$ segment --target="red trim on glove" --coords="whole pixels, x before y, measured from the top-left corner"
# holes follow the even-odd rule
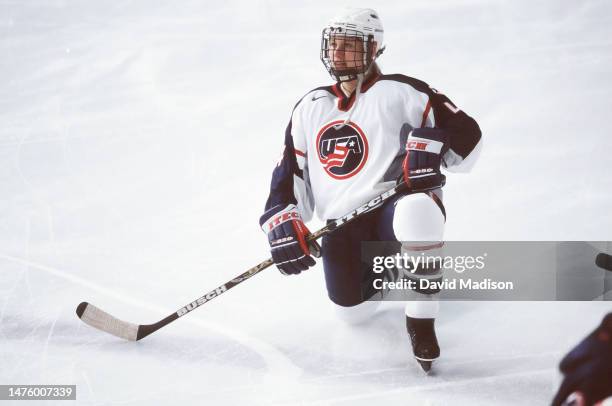
[[[409,154],[410,154],[408,146],[408,141],[406,144],[406,155],[405,157],[402,165],[403,173],[404,180],[408,187],[409,188],[410,188],[409,167]]]
[[[309,231],[301,220],[292,220],[292,224],[297,236],[300,247],[305,255],[310,256],[310,250],[305,238],[309,233]]]

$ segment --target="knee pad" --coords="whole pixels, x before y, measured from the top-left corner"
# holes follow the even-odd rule
[[[348,307],[339,305],[334,303],[333,306],[337,317],[348,325],[356,325],[361,324],[371,319],[371,318],[375,313],[379,305],[379,301],[366,301],[357,305]]]
[[[410,242],[421,241],[442,241],[444,229],[445,217],[440,207],[432,197],[424,193],[417,193],[404,196],[398,200],[395,204],[393,219],[393,230],[397,240]]]

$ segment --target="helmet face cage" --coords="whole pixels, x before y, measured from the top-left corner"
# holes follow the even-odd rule
[[[366,35],[360,31],[352,30],[341,27],[328,27],[323,30],[322,35],[320,58],[329,74],[338,82],[350,81],[356,79],[358,74],[362,74],[368,71],[374,59],[372,54],[373,46],[373,35]],[[344,66],[336,67],[333,52],[344,52]],[[344,48],[348,44],[349,46],[354,45],[351,49]]]

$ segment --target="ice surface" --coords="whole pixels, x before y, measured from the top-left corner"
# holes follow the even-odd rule
[[[320,266],[299,277],[286,278],[271,269],[139,343],[123,342],[80,323],[73,311],[80,301],[89,301],[123,320],[151,324],[267,257],[267,243],[257,224],[292,106],[307,90],[330,82],[318,58],[320,29],[337,10],[324,1],[300,2],[150,2],[144,1],[80,2],[0,1],[0,374],[0,384],[77,384],[79,404],[323,404],[346,405],[546,404],[552,396],[558,359],[611,309],[608,303],[443,303],[438,326],[443,355],[433,375],[425,377],[410,358],[400,304],[389,303],[369,325],[351,328],[338,323],[329,307]],[[380,62],[384,73],[404,73],[427,81],[476,118],[484,131],[486,149],[471,175],[450,175],[444,194],[448,213],[446,237],[450,240],[611,240],[612,177],[609,170],[612,45],[611,4],[599,1],[494,1],[372,2],[385,24],[387,49]]]

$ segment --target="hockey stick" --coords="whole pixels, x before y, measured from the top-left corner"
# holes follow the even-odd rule
[[[132,341],[137,341],[151,334],[204,304],[217,297],[274,264],[273,260],[269,258],[224,284],[206,293],[202,296],[159,321],[155,323],[146,325],[138,325],[121,320],[91,304],[84,302],[80,303],[76,310],[77,316],[88,325],[121,338]],[[342,217],[330,222],[324,227],[313,233],[307,238],[310,242],[330,233],[362,215],[380,206],[384,202],[396,195],[407,190],[406,183],[401,183],[393,188],[373,198],[373,199]]]

